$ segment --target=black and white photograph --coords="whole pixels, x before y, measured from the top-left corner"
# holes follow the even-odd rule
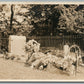
[[[84,81],[84,4],[78,4],[80,3],[74,4],[73,3],[67,4],[41,4],[42,3],[36,4],[28,4],[28,2],[18,3],[19,2],[15,3],[0,3],[0,79],[1,81],[6,80],[15,81],[19,80],[24,81],[62,81],[75,81],[73,80],[80,81]]]

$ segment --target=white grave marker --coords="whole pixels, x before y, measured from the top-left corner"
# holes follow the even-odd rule
[[[9,47],[8,45],[9,49],[9,53],[16,55],[23,56],[21,55],[25,55],[25,50],[26,38],[25,36],[21,36],[11,35],[9,37]]]
[[[70,49],[69,51],[69,46],[70,45],[66,44],[64,46],[64,56],[67,57],[69,53]]]

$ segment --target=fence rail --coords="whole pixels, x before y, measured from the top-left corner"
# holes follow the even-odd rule
[[[76,44],[80,46],[80,48],[84,50],[84,45],[83,47],[84,43],[84,37],[82,36],[77,36],[79,35],[75,36],[33,36],[27,37],[27,41],[31,40],[32,39],[33,39],[40,43],[41,45],[41,47],[55,47],[61,49],[63,49],[63,44],[64,46],[65,42],[67,42],[71,45],[75,43]],[[8,38],[0,38],[0,49],[4,49],[5,47],[5,50],[8,50],[8,40],[9,42]]]

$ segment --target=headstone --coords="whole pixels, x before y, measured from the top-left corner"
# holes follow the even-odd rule
[[[24,56],[25,55],[25,51],[26,37],[25,36],[21,36],[11,35],[9,37],[9,44],[8,49],[9,47],[9,53],[20,56]]]
[[[69,45],[65,44],[64,47],[64,56],[67,57],[69,53]]]

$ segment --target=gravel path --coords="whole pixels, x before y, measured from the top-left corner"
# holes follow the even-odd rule
[[[49,80],[84,80],[84,67],[80,67],[81,72],[79,73],[77,73],[76,77],[70,76],[69,76],[66,74],[65,74],[61,71],[52,67],[51,68],[53,69],[48,69],[45,71],[34,69],[33,69],[30,67],[26,67],[24,63],[15,62],[11,60],[7,60],[0,58],[0,80],[46,80],[44,81]]]

